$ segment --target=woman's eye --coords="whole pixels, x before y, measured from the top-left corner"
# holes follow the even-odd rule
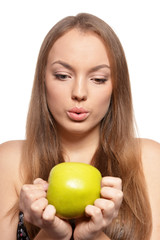
[[[100,84],[102,84],[106,82],[107,80],[107,78],[94,78],[92,79],[95,83]]]
[[[66,80],[67,78],[71,78],[67,75],[63,74],[56,74],[53,76],[57,77],[55,78],[61,80]]]

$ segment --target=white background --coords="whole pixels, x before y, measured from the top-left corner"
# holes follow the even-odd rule
[[[32,86],[36,62],[39,49],[43,39],[52,26],[58,21],[64,17],[70,15],[74,15],[80,12],[87,12],[96,15],[104,20],[114,29],[121,41],[125,51],[130,73],[134,107],[140,137],[150,138],[160,142],[160,52],[160,13],[159,0],[102,0],[96,1],[78,0],[51,0],[13,0],[0,1],[0,143],[8,140],[25,138],[25,123]]]

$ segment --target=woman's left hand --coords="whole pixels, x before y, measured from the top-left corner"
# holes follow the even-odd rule
[[[88,205],[85,210],[86,217],[87,215],[88,217],[84,220],[80,220],[76,222],[76,225],[74,233],[74,239],[77,240],[94,240],[103,239],[102,234],[103,230],[110,224],[111,224],[112,220],[117,217],[122,201],[123,197],[122,186],[122,182],[120,178],[112,177],[105,177],[103,178],[102,179],[101,198],[95,200],[94,205]]]

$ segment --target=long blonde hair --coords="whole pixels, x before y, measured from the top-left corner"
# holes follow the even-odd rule
[[[127,65],[123,49],[119,40],[113,30],[102,20],[90,14],[82,13],[75,16],[70,16],[63,19],[54,26],[49,32],[45,38],[40,50],[36,68],[31,100],[28,115],[26,129],[26,140],[23,151],[22,163],[26,173],[24,183],[31,183],[35,178],[40,177],[46,180],[52,167],[57,164],[64,161],[60,143],[58,137],[53,117],[48,108],[46,99],[45,82],[45,71],[48,55],[52,46],[56,40],[68,31],[74,28],[78,28],[82,31],[90,31],[99,35],[106,46],[111,66],[111,72],[113,83],[113,92],[109,109],[101,123],[100,142],[99,146],[92,160],[92,164],[96,166],[101,172],[104,177],[108,175],[122,178],[123,185],[124,199],[118,216],[106,230],[107,235],[113,240],[148,240],[151,233],[151,212],[141,162],[140,144],[135,138],[131,91]],[[29,229],[34,230],[35,226],[30,226]]]

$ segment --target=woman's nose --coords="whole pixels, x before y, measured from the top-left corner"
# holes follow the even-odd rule
[[[81,78],[77,78],[76,80],[75,78],[75,81],[73,85],[72,92],[72,99],[75,100],[79,101],[83,101],[87,100],[87,83],[85,79]]]

